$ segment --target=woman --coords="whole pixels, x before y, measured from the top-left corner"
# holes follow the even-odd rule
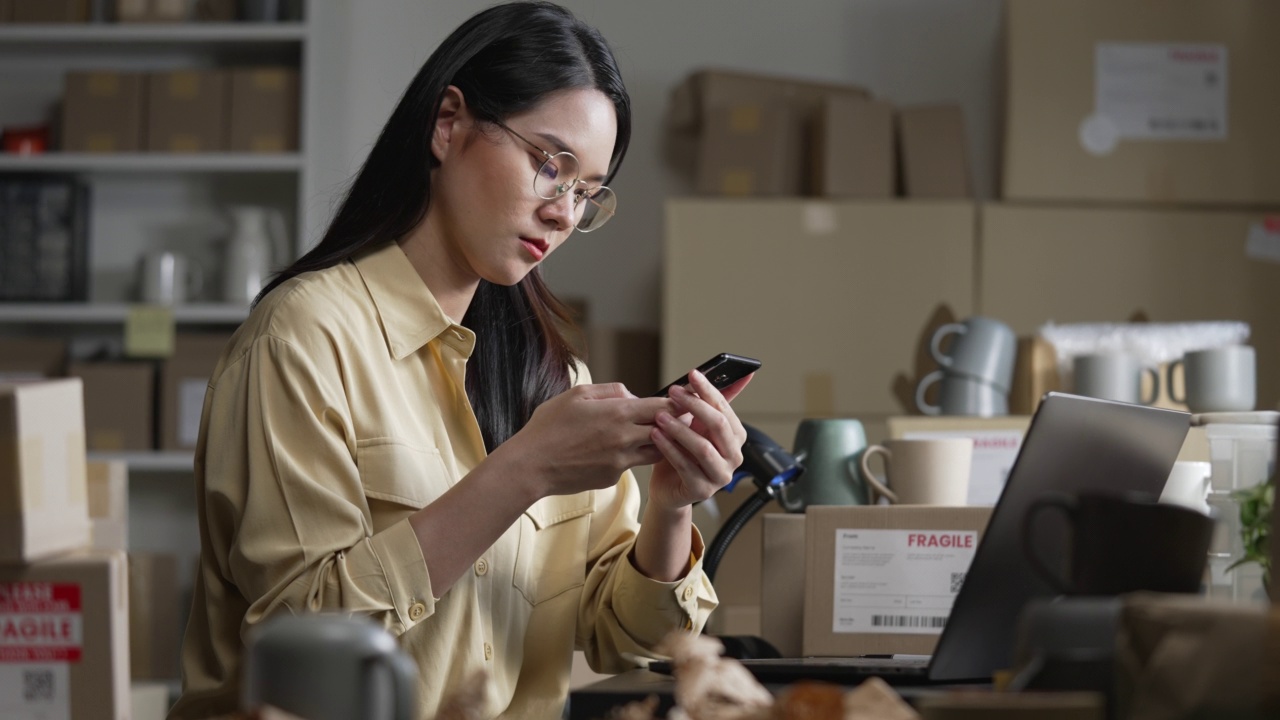
[[[207,392],[196,461],[203,552],[183,655],[184,690],[171,718],[205,717],[237,708],[242,640],[252,626],[275,614],[339,609],[371,616],[394,634],[420,667],[421,716],[430,719],[448,690],[482,667],[492,677],[483,710],[488,716],[559,717],[565,699],[573,649],[582,648],[597,671],[620,671],[637,665],[671,629],[700,630],[717,599],[701,568],[702,541],[691,523],[691,506],[728,483],[746,433],[728,403],[747,381],[720,392],[694,372],[690,392],[674,391],[671,398],[636,398],[619,385],[593,385],[556,326],[567,317],[542,280],[537,266],[577,229],[592,230],[610,218],[616,202],[606,186],[625,154],[630,132],[630,103],[611,52],[599,34],[553,4],[517,3],[482,11],[457,29],[426,62],[398,104],[321,243],[273,281],[223,354]],[[637,483],[627,468],[655,463],[647,506],[639,524]]]

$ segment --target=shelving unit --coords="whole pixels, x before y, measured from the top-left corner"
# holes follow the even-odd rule
[[[112,324],[123,323],[134,305],[126,303],[13,303],[0,305],[0,324],[29,323],[56,324]],[[235,305],[208,303],[177,305],[172,309],[175,322],[181,324],[235,325],[243,321],[248,315],[248,308]]]
[[[189,451],[154,451],[150,452],[92,452],[88,454],[88,459],[92,461],[122,461],[127,464],[131,472],[162,472],[189,473],[193,471],[194,453]]]
[[[170,44],[238,44],[291,42],[302,43],[308,39],[308,24],[303,22],[252,23],[248,22],[226,23],[138,24],[33,24],[0,26],[0,45],[25,45],[39,43],[47,49],[50,44],[77,45],[100,44],[143,43],[159,45]]]
[[[195,154],[152,154],[138,153],[122,154],[49,153],[41,155],[25,156],[0,154],[0,172],[65,172],[91,174],[124,173],[298,173],[304,168],[304,157],[298,153],[266,155],[262,154],[209,153]]]

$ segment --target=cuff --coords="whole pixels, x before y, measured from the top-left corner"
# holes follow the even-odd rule
[[[416,534],[406,518],[369,538],[367,544],[383,573],[389,593],[389,600],[399,621],[398,634],[424,621],[434,613],[436,601],[433,596],[429,574]]]
[[[672,630],[683,629],[699,633],[718,601],[714,588],[701,568],[705,550],[702,538],[697,528],[692,527],[692,566],[684,578],[673,582],[659,582],[644,575],[633,565],[628,551],[626,560],[619,569],[618,585],[615,594],[615,612],[618,620],[630,635],[642,644],[654,647]]]

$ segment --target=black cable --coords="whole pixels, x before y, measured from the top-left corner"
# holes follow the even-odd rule
[[[747,523],[775,497],[771,487],[758,488],[756,493],[738,507],[718,531],[707,550],[703,562],[703,570],[710,581],[714,582],[716,571],[731,542]]]

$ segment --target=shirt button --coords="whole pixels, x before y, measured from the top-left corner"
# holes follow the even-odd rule
[[[686,601],[690,600],[694,594],[694,589],[692,585],[688,585],[690,586],[686,586],[682,594],[682,598]]]
[[[420,602],[416,602],[409,608],[409,615],[411,620],[416,621],[420,620],[426,614],[426,608],[424,604]]]
[[[492,648],[490,644],[486,642],[484,645],[484,656],[486,661],[491,660],[492,656]]]
[[[482,576],[486,575],[488,570],[488,564],[486,559],[480,558],[475,565],[475,571],[477,575]]]

